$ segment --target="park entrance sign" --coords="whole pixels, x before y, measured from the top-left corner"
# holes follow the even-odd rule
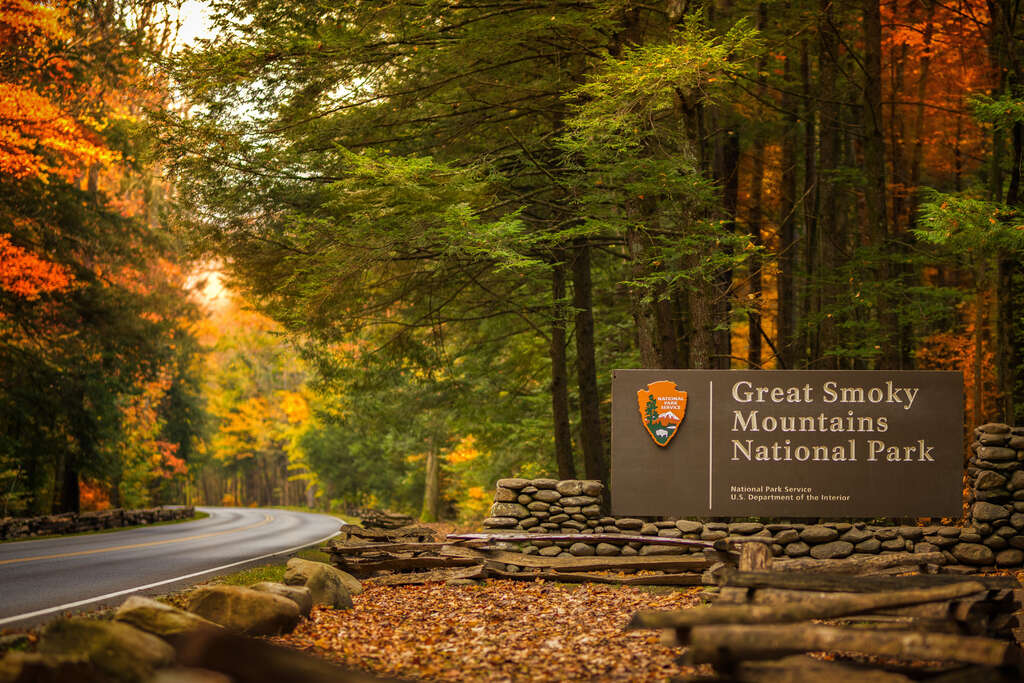
[[[964,455],[962,375],[956,372],[668,370],[615,370],[612,391],[612,512],[616,515],[808,517],[960,517]]]

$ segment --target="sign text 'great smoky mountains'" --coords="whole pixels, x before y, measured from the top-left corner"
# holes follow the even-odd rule
[[[613,379],[612,432],[612,507],[615,515],[679,515],[795,517],[960,516],[963,461],[962,377],[953,372],[616,370]]]

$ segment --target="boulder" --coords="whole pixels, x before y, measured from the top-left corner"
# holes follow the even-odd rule
[[[352,607],[351,596],[362,592],[362,586],[354,577],[325,563],[306,560],[299,558],[292,558],[288,561],[284,580],[285,584],[293,586],[304,586],[310,590],[314,604],[322,604],[332,607],[347,609]]]
[[[218,625],[195,614],[152,599],[140,596],[131,596],[119,607],[114,616],[115,620],[120,621],[163,638],[201,629],[220,629]]]
[[[189,597],[189,609],[199,615],[222,626],[231,631],[249,635],[274,635],[289,632],[297,625],[300,618],[299,608],[292,600],[268,593],[232,585],[217,585],[198,588]]]
[[[0,682],[5,683],[65,682],[72,683],[102,683],[110,679],[101,674],[84,656],[71,656],[67,657],[17,651],[10,651],[0,661]]]
[[[854,547],[852,543],[845,541],[834,541],[810,547],[810,556],[816,559],[833,559],[844,558],[852,554]]]
[[[282,583],[272,582],[261,582],[251,586],[252,590],[270,593],[276,595],[286,598],[294,602],[299,609],[301,616],[309,616],[313,605],[313,600],[311,590],[303,585],[287,585]]]
[[[986,546],[976,543],[959,543],[951,549],[953,556],[960,562],[967,565],[980,566],[993,564],[995,560],[995,556],[992,550]]]
[[[81,618],[55,620],[45,629],[39,644],[39,652],[43,655],[85,657],[107,680],[131,682],[148,680],[156,669],[167,666],[174,661],[175,651],[169,644],[157,637],[119,621],[103,621]]]

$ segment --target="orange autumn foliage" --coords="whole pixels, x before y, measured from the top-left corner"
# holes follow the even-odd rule
[[[0,234],[0,289],[29,301],[38,299],[42,294],[67,290],[74,285],[74,277],[66,267],[47,261],[26,250],[11,243],[9,234]]]
[[[71,182],[88,166],[110,164],[118,155],[98,142],[86,122],[71,112],[64,104],[41,92],[45,81],[59,81],[67,78],[63,61],[53,47],[69,37],[64,27],[68,10],[63,2],[46,5],[25,0],[0,0],[0,63],[4,66],[0,80],[0,173],[17,179],[36,178],[45,182],[49,177],[56,176]]]

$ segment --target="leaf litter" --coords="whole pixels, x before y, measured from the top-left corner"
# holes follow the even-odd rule
[[[700,589],[646,589],[592,584],[570,585],[553,583],[490,580],[476,585],[376,586],[369,580],[349,611],[318,607],[292,634],[272,639],[276,643],[307,652],[349,668],[387,676],[436,681],[662,681],[706,671],[676,663],[684,648],[664,646],[655,632],[623,630],[634,612],[643,609],[683,609],[701,604]]]

